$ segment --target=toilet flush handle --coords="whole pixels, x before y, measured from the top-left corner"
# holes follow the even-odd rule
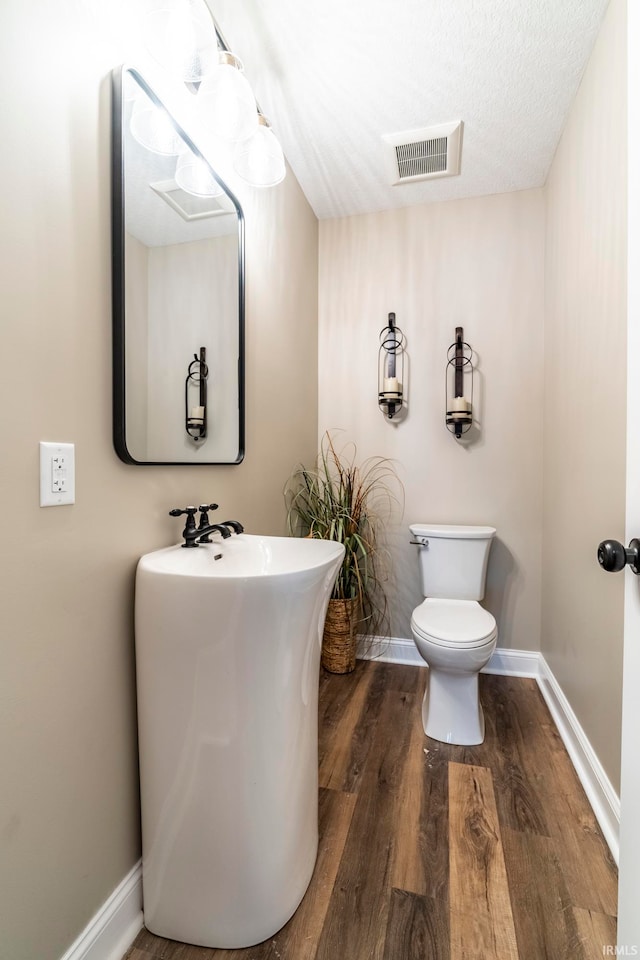
[[[417,537],[417,538],[409,541],[411,545],[416,545],[426,547],[429,545],[429,540],[425,537]]]
[[[623,544],[614,540],[607,540],[600,543],[598,547],[597,558],[600,565],[606,572],[619,572],[628,564],[634,574],[640,575],[640,540],[634,538],[629,542],[629,547],[625,548]]]

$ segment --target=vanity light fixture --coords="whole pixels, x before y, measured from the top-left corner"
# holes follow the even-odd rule
[[[133,103],[130,124],[131,133],[135,140],[151,152],[165,156],[177,156],[186,149],[186,144],[177,131],[168,114],[149,99],[145,94],[140,91]]]
[[[258,115],[256,102],[250,85],[243,73],[244,68],[241,60],[228,50],[219,50],[219,63],[212,73],[200,84],[196,98],[198,114],[203,126],[211,129],[214,134],[224,140],[234,142],[245,140],[252,136],[258,125]]]
[[[286,169],[283,151],[264,116],[259,113],[258,118],[259,125],[251,138],[239,144],[236,149],[234,161],[234,167],[239,176],[246,182],[255,187],[271,187],[281,182],[286,174]]]
[[[471,428],[473,417],[473,380],[474,368],[472,360],[473,352],[469,344],[464,341],[463,327],[456,327],[455,334],[455,340],[448,349],[445,377],[446,420],[447,429],[458,439]],[[465,377],[467,378],[466,387],[471,399],[465,398]]]
[[[223,194],[223,189],[213,175],[209,166],[203,159],[196,156],[191,150],[187,150],[178,157],[176,166],[175,181],[180,188],[189,194],[199,197],[214,197]]]
[[[269,187],[280,183],[287,174],[283,151],[269,124],[261,112],[244,72],[243,63],[229,48],[204,0],[160,0],[160,7],[148,13],[143,22],[145,45],[156,61],[176,78],[186,83],[193,97],[196,120],[204,130],[209,130],[220,140],[235,145],[229,160],[242,180],[255,187]],[[153,105],[135,103],[131,124],[132,133],[142,145],[155,152],[169,155],[173,152],[171,135],[153,114]]]
[[[146,48],[158,63],[179,80],[189,83],[198,83],[216,68],[218,55],[217,35],[214,23],[204,0],[162,0],[161,5],[147,14],[143,22],[143,31]]]
[[[401,329],[397,326],[395,313],[391,312],[388,316],[388,323],[381,331],[379,337],[380,341],[378,365],[378,403],[388,419],[392,419],[406,407],[403,392],[403,385],[405,381],[404,370],[405,338]]]

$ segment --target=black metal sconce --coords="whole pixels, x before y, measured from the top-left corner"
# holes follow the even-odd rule
[[[448,349],[445,382],[446,412],[446,422],[447,428],[458,439],[469,430],[472,424],[473,412],[473,351],[469,344],[464,341],[463,327],[456,327],[455,340]],[[470,386],[469,394],[471,399],[465,398],[465,377],[467,377],[467,386]]]
[[[206,348],[201,346],[199,355],[194,354],[194,360],[189,364],[187,376],[185,382],[185,429],[190,438],[197,442],[207,438],[207,388],[208,366],[206,362]],[[193,400],[194,388],[198,390],[197,398],[199,402],[195,405],[189,406]]]
[[[380,331],[380,339],[378,373],[378,404],[389,420],[402,410],[404,403],[403,398],[405,338],[403,332],[396,324],[395,313],[388,313],[388,324]]]

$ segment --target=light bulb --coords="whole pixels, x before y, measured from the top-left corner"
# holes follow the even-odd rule
[[[168,156],[177,155],[183,152],[186,148],[186,144],[176,130],[168,114],[143,95],[137,98],[133,106],[130,124],[130,130],[133,137],[145,148],[155,153]]]
[[[203,0],[164,0],[161,9],[152,11],[144,18],[143,27],[146,47],[156,61],[175,76],[187,82],[195,83],[214,70],[218,62],[217,36],[212,18]]]
[[[250,85],[242,73],[242,65],[237,57],[226,51],[220,53],[220,61],[217,67],[201,84],[197,96],[197,107],[200,119],[213,133],[222,139],[230,141],[244,140],[251,136],[258,124],[257,106]]]
[[[265,118],[261,116],[259,126],[251,138],[237,146],[234,162],[235,170],[241,178],[251,185],[257,187],[269,187],[280,183],[286,175],[286,167],[282,149],[277,139],[267,124]]]
[[[222,194],[223,190],[213,175],[207,163],[201,158],[195,155],[189,149],[178,158],[175,175],[175,181],[181,189],[195,196],[206,197],[216,196]]]

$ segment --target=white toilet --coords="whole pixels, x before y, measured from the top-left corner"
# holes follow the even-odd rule
[[[489,551],[496,531],[493,527],[426,524],[411,524],[410,530],[418,547],[423,594],[426,598],[413,612],[411,626],[415,645],[430,668],[422,710],[423,727],[427,736],[440,741],[462,745],[480,744],[484,739],[484,718],[478,695],[478,674],[490,659],[497,642],[497,626],[494,617],[478,603],[484,596]]]

